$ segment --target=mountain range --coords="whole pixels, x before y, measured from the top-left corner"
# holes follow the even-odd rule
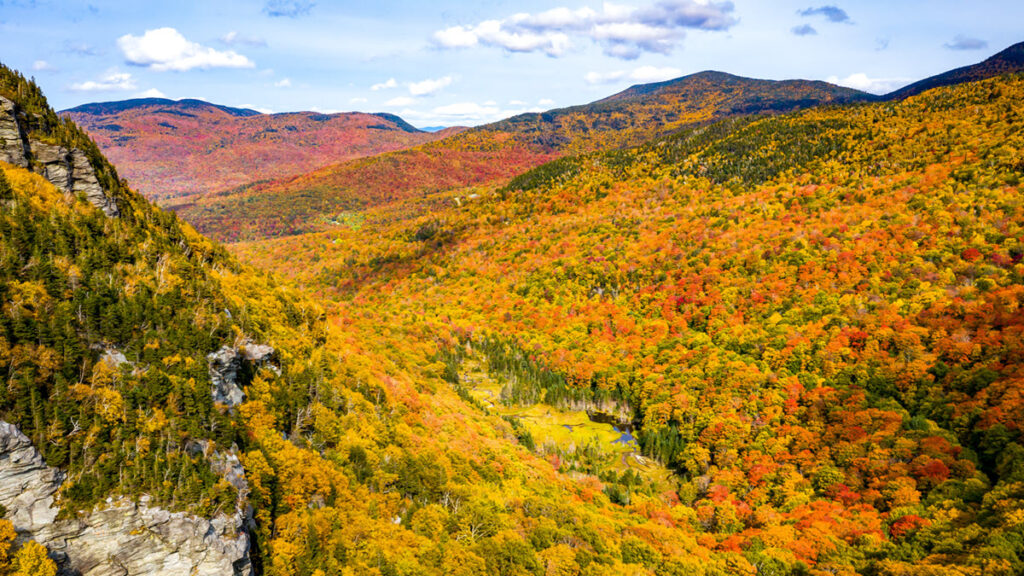
[[[226,241],[301,233],[323,227],[323,215],[327,216],[423,194],[503,180],[564,155],[634,145],[654,137],[740,115],[781,113],[817,105],[871,100],[871,95],[821,82],[753,80],[716,72],[705,72],[662,83],[633,88],[591,104],[519,116],[464,131],[441,140],[377,156],[333,164],[298,177],[258,183],[225,193],[189,200],[187,205],[168,204],[206,235]]]
[[[451,132],[429,133],[418,130],[395,115],[358,113],[326,114],[311,112],[265,114],[252,110],[227,107],[196,100],[174,100],[148,98],[117,102],[82,105],[61,113],[87,130],[133,186],[157,202],[167,202],[178,198],[223,191],[259,180],[279,178],[307,172],[330,163],[367,156],[420,144],[446,135]]]
[[[637,85],[590,104],[521,115],[472,129],[452,128],[424,134],[392,115],[294,113],[269,115],[192,100],[145,99],[83,106],[63,112],[84,127],[141,191],[165,206],[175,210],[205,234],[227,242],[315,231],[339,214],[404,197],[505,179],[561,156],[632,145],[732,116],[782,113],[813,106],[902,99],[929,88],[992,77],[1024,68],[1023,42],[976,64],[931,77],[881,97],[819,81],[748,79],[710,70],[659,83]]]

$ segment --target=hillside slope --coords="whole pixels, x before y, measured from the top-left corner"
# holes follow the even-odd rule
[[[0,151],[17,163],[0,162],[0,356],[7,377],[0,396],[0,572],[10,572],[10,559],[33,574],[53,574],[55,560],[64,573],[150,576],[407,574],[411,575],[724,573],[731,565],[750,569],[742,553],[699,540],[684,511],[671,512],[670,483],[602,469],[610,488],[595,473],[604,453],[589,439],[590,467],[559,471],[558,458],[532,452],[533,440],[516,418],[503,418],[451,384],[451,365],[426,333],[409,342],[405,328],[330,315],[306,296],[244,266],[219,247],[122,184],[115,171],[79,127],[56,116],[34,83],[1,66]],[[59,172],[73,156],[86,158],[83,171]],[[40,163],[37,151],[62,150],[57,163]],[[96,190],[73,186],[86,172],[94,175]]]
[[[403,148],[430,141],[438,137],[414,128],[395,115],[362,113],[324,114],[309,112],[264,114],[251,110],[225,107],[196,100],[171,100],[150,98],[79,106],[61,113],[85,129],[134,187],[151,199],[161,203],[185,196],[223,191],[258,180],[273,179],[305,173],[329,164]]]
[[[503,410],[528,416],[583,406],[629,413],[642,453],[674,469],[679,483],[660,503],[647,501],[670,524],[691,526],[703,545],[743,554],[735,574],[1018,574],[1024,570],[1024,316],[1024,75],[936,89],[898,103],[819,108],[783,116],[727,120],[635,148],[560,159],[501,186],[477,187],[475,199],[453,191],[369,210],[360,226],[340,226],[328,232],[233,246],[242,259],[281,272],[337,306],[338,314],[353,323],[395,327],[396,346],[432,337],[444,351],[459,387],[482,360],[506,384],[497,395]],[[543,418],[520,421],[562,470],[590,470],[589,450],[559,451]],[[621,496],[621,479],[605,483],[607,493]]]
[[[869,100],[870,95],[820,82],[751,80],[721,73],[706,72],[663,83],[631,88],[618,95],[588,105],[523,115],[467,131],[433,143],[372,158],[333,165],[296,178],[255,185],[230,194],[210,196],[173,208],[203,233],[224,241],[296,234],[316,230],[346,212],[440,190],[473,186],[508,178],[564,154],[634,145],[663,134],[737,115],[778,113],[822,104]]]

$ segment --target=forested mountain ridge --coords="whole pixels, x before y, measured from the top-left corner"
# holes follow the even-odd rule
[[[589,104],[554,110],[538,114],[525,114],[482,127],[487,130],[512,132],[567,153],[576,153],[637,145],[658,136],[730,116],[781,113],[814,106],[869,101],[876,98],[867,93],[819,81],[792,80],[780,81],[745,78],[717,71],[705,71],[664,82],[636,85],[616,94]]]
[[[65,110],[59,113],[66,115],[78,114],[100,116],[113,116],[126,111],[160,107],[170,110],[181,112],[187,111],[204,112],[216,110],[232,116],[243,117],[257,116],[262,113],[252,109],[223,106],[196,99],[189,99],[173,100],[165,98],[138,98],[121,101],[101,102],[84,104]]]
[[[285,273],[307,289],[336,301],[337,314],[360,324],[398,326],[397,343],[436,334],[461,387],[482,354],[492,374],[508,378],[499,405],[520,414],[530,406],[629,405],[643,454],[675,469],[679,483],[661,505],[715,550],[740,552],[747,563],[730,567],[738,574],[1016,574],[1024,570],[1024,453],[1022,387],[1024,316],[1024,210],[1020,188],[1024,172],[1024,77],[1018,74],[932,90],[903,101],[820,108],[774,117],[729,119],[630,149],[563,158],[515,178],[506,186],[480,186],[368,210],[362,222],[319,233],[233,246],[244,260]],[[585,454],[537,445],[563,469],[607,471]],[[617,496],[623,485],[612,479],[604,487]],[[522,420],[528,433],[542,429],[531,420]],[[654,573],[672,573],[652,562]]]
[[[227,107],[196,100],[147,99],[88,104],[59,113],[83,127],[135,188],[151,199],[163,204],[187,202],[187,197],[226,191],[257,180],[276,179],[305,173],[329,164],[404,148],[433,140],[442,136],[419,131],[395,115],[357,113],[327,114],[312,112],[265,114],[253,110]]]
[[[413,148],[329,166],[295,178],[256,184],[225,195],[213,195],[173,208],[206,235],[226,241],[289,235],[321,229],[349,212],[405,198],[503,180],[563,155],[635,145],[660,135],[738,115],[779,113],[822,104],[870,100],[871,95],[821,82],[756,80],[719,73],[700,73],[669,82],[628,89],[621,94],[587,105],[517,116]]]

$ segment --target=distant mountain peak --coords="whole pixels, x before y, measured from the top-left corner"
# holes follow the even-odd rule
[[[812,87],[829,92],[839,100],[867,100],[872,98],[869,94],[850,88],[835,85],[821,81],[799,80],[770,80],[749,78],[715,70],[705,70],[677,78],[660,82],[633,85],[623,91],[600,100],[594,104],[613,102],[638,98],[658,93],[681,89],[700,84],[719,84],[725,87],[754,87],[765,88],[771,86],[784,88],[788,86],[799,86]]]
[[[425,132],[421,130],[413,126],[402,118],[396,115],[388,113],[375,113],[373,115],[393,123],[405,132],[416,133]]]
[[[99,116],[104,115],[113,115],[130,110],[151,107],[163,107],[178,110],[218,110],[232,116],[241,117],[260,116],[261,112],[251,109],[230,107],[211,103],[196,99],[187,99],[175,100],[164,98],[138,98],[128,100],[85,104],[60,112],[63,113],[72,113],[87,114]]]

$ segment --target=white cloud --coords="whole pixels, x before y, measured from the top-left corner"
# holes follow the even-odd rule
[[[435,32],[432,40],[441,48],[468,48],[480,45],[501,48],[510,52],[541,52],[553,57],[561,56],[573,47],[571,35],[589,39],[601,45],[606,54],[623,59],[634,59],[644,52],[669,54],[685,36],[686,29],[713,30],[726,30],[736,23],[732,2],[708,0],[666,0],[649,7],[640,9],[606,2],[599,11],[586,7],[574,10],[562,7],[535,14],[522,13],[500,20],[487,20],[475,25],[454,26]]]
[[[253,47],[266,47],[267,45],[266,41],[262,38],[253,36],[244,36],[235,31],[231,31],[220,38],[221,43],[231,46],[238,45],[243,45]]]
[[[511,106],[525,106],[526,102],[525,101],[517,100],[511,100],[507,103]]]
[[[458,26],[439,31],[434,34],[434,42],[445,48],[464,48],[483,44],[489,46],[500,47],[510,52],[528,52],[541,51],[550,56],[555,57],[563,55],[571,46],[571,42],[567,34],[553,31],[536,32],[506,28],[504,22],[496,20],[489,20],[469,28]]]
[[[268,108],[263,107],[259,107],[253,104],[247,103],[243,103],[234,105],[235,108],[254,110],[262,114],[274,114],[273,110]]]
[[[398,85],[397,81],[393,78],[389,78],[386,82],[376,84],[370,87],[372,91],[377,91],[385,89],[392,89],[397,87]]]
[[[87,81],[73,84],[69,87],[71,91],[88,92],[121,91],[138,89],[135,81],[130,73],[121,72],[116,69],[110,69],[100,79]]]
[[[447,105],[437,107],[432,110],[433,115],[472,118],[478,118],[486,116],[492,116],[498,113],[500,109],[494,106],[483,106],[476,103],[466,102]]]
[[[351,104],[359,104],[366,103],[369,101],[365,98],[359,97],[354,97],[349,100],[350,105]]]
[[[291,87],[292,85],[291,81],[289,78],[285,78],[275,83],[274,82],[274,86],[280,88],[284,88]]]
[[[149,89],[135,95],[136,98],[166,98],[166,95],[159,90],[154,88]]]
[[[216,68],[251,68],[255,65],[246,57],[233,51],[219,51],[188,40],[174,28],[166,27],[147,31],[141,36],[125,35],[118,39],[117,43],[127,62],[134,65],[145,66],[158,71],[185,71],[197,68],[201,69]]]
[[[524,106],[511,108],[503,108],[489,101],[482,104],[474,102],[460,102],[438,106],[427,111],[406,108],[398,112],[401,116],[417,125],[435,126],[440,125],[477,125],[502,119],[528,112],[542,113],[544,108],[536,107],[528,108]]]
[[[831,76],[826,79],[827,82],[875,94],[885,94],[893,91],[911,82],[912,78],[872,78],[864,73],[855,73],[843,78],[836,76]]]
[[[639,82],[645,83],[660,82],[680,77],[682,74],[681,70],[671,67],[641,66],[633,71],[630,75],[630,79]]]
[[[451,76],[447,76],[437,79],[428,79],[418,82],[410,83],[408,87],[410,93],[414,96],[424,96],[433,94],[450,85],[453,80]]]
[[[54,71],[57,69],[48,62],[44,60],[38,60],[33,63],[32,68],[35,71]]]
[[[601,84],[613,83],[621,80],[627,74],[623,71],[614,71],[610,72],[589,72],[583,77],[587,83],[592,85]]]
[[[665,54],[669,54],[675,46],[676,42],[682,38],[682,31],[674,28],[656,26],[635,22],[617,22],[595,26],[592,32],[592,37],[605,43],[605,52],[609,55],[627,59],[636,59],[643,51]]]
[[[435,32],[434,37],[435,42],[439,45],[446,48],[462,48],[471,47],[477,45],[479,41],[478,34],[471,29],[460,26],[456,26]]]
[[[642,66],[630,72],[625,71],[597,72],[589,72],[584,77],[586,82],[593,85],[600,84],[608,84],[626,80],[639,83],[648,83],[664,81],[679,77],[682,73],[679,69],[671,67]]]
[[[553,106],[555,103],[555,101],[551,99],[542,99],[538,101],[538,105],[541,106]]]
[[[575,10],[563,7],[558,7],[535,15],[525,14],[516,14],[510,19],[525,28],[538,29],[550,28],[569,29],[579,28],[584,23],[598,18],[599,14],[589,7],[585,7]],[[612,5],[611,9],[616,10],[622,7]]]
[[[394,107],[405,106],[409,106],[415,103],[415,99],[410,97],[403,96],[397,97],[385,102],[386,106]]]

